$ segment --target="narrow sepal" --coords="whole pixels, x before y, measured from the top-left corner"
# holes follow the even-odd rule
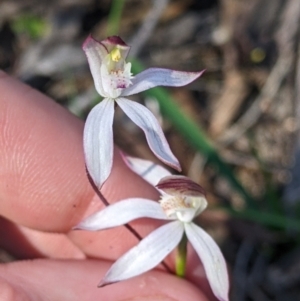
[[[79,229],[83,230],[96,231],[110,228],[123,225],[133,220],[140,218],[151,218],[156,219],[167,220],[168,219],[158,202],[140,198],[132,198],[130,199],[126,199],[119,202],[113,204],[97,212],[88,217],[79,223],[74,229]]]
[[[104,59],[108,53],[108,52],[105,46],[96,40],[90,35],[89,35],[84,42],[82,47],[85,53],[88,60],[89,65],[97,92],[102,96],[106,95],[105,94],[105,91],[103,87],[102,80],[102,76],[100,71],[100,67]]]
[[[153,153],[164,163],[170,166],[179,171],[181,171],[180,165],[177,159],[173,154],[166,139],[162,130],[157,120],[151,112],[147,108],[136,102],[134,102],[125,98],[119,98],[115,100],[121,108],[128,117],[138,126],[144,131],[148,144]]]
[[[103,279],[99,284],[100,287],[134,277],[150,270],[159,264],[179,243],[183,234],[184,228],[182,223],[178,221],[175,221],[162,226],[154,231],[146,237],[136,246],[131,249],[117,260],[112,266]]]
[[[154,87],[161,86],[178,87],[186,85],[190,83],[196,79],[201,76],[204,71],[198,72],[188,72],[159,68],[149,68],[136,75],[132,80],[132,85],[122,91],[121,96],[127,96],[131,95],[136,94]]]
[[[123,159],[129,168],[139,175],[145,180],[149,183],[154,186],[159,182],[161,178],[172,174],[165,168],[151,161],[133,157],[122,154]]]
[[[184,224],[187,237],[201,260],[205,270],[207,278],[210,284],[212,290],[216,297],[221,301],[228,301],[229,282],[227,268],[225,260],[221,252],[219,247],[209,235],[202,229],[198,226],[192,223],[186,223]]]
[[[104,99],[101,103],[95,106],[89,114],[86,121],[84,129],[84,150],[87,169],[91,177],[98,188],[100,188],[107,179],[111,171],[113,160],[113,131],[112,127],[114,112],[114,101],[110,99]]]

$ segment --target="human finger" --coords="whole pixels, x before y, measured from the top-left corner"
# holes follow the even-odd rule
[[[138,277],[122,282],[107,286],[103,288],[97,288],[97,284],[110,265],[110,263],[96,260],[73,261],[35,260],[34,261],[16,262],[0,266],[0,296],[7,301],[18,300],[67,300],[99,300],[122,301],[138,300],[143,301],[157,300],[168,301],[183,300],[187,301],[191,300],[208,301],[197,287],[184,280],[166,273],[157,271],[152,271]]]
[[[15,222],[34,229],[46,231],[66,232],[80,221],[90,206],[94,208],[100,208],[101,206],[93,191],[86,175],[82,145],[83,122],[46,96],[1,72],[0,77],[0,141],[1,145],[0,154],[0,214]],[[125,197],[133,196],[156,197],[155,190],[127,168],[116,150],[112,173],[102,191],[109,201],[113,202]]]

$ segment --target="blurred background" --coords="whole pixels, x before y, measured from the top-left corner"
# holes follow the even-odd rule
[[[300,0],[211,0],[59,0],[48,1],[40,0],[1,0],[0,5],[0,68],[46,94],[84,120],[89,111],[100,99],[95,91],[92,78],[81,45],[90,32],[98,41],[110,35],[118,34],[131,48],[129,60],[132,60],[134,74],[147,67],[162,67],[190,71],[207,70],[201,78],[186,87],[169,89],[157,88],[130,98],[146,105],[159,119],[172,149],[183,167],[183,173],[204,187],[208,193],[209,209],[199,217],[199,224],[209,232],[220,245],[228,263],[232,280],[231,301],[300,300],[300,143],[299,139],[300,89],[299,34]],[[121,111],[117,110],[114,126],[115,142],[126,152],[131,155],[156,161],[148,147],[143,134]]]

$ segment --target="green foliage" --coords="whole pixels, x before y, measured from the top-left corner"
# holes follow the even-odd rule
[[[120,21],[121,16],[123,9],[123,5],[124,7],[125,0],[113,0],[112,3],[110,11],[108,18],[107,31],[107,35],[109,36],[118,34]]]
[[[35,39],[42,37],[47,31],[49,27],[48,23],[42,18],[34,15],[28,14],[24,14],[19,16],[13,21],[12,28],[16,34],[25,34],[29,36],[30,38]]]

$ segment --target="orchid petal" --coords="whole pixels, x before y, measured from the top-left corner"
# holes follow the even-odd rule
[[[98,286],[100,287],[136,276],[148,271],[156,266],[178,245],[182,237],[184,229],[182,223],[178,221],[175,221],[162,226],[154,231],[145,238],[136,246],[131,249],[117,260],[112,266]]]
[[[128,156],[123,154],[123,158],[128,167],[143,178],[145,180],[149,183],[154,186],[158,183],[161,178],[167,176],[171,175],[171,173],[165,168],[151,161],[133,157]]]
[[[77,229],[96,231],[106,229],[118,226],[123,225],[133,220],[140,218],[149,218],[165,220],[169,220],[170,219],[166,216],[159,203],[149,200],[141,198],[129,198],[113,204],[91,215],[81,222],[74,228]]]
[[[97,187],[101,187],[108,177],[111,171],[113,160],[113,134],[112,127],[114,112],[114,101],[110,99],[105,99],[92,109],[87,118],[84,129],[84,148],[86,165],[89,173]]]
[[[163,86],[178,87],[186,85],[190,83],[196,79],[201,76],[204,71],[198,72],[191,72],[177,71],[168,69],[158,68],[149,68],[136,75],[132,80],[132,85],[127,88],[123,90],[121,96],[127,96],[135,94],[149,89],[158,86]]]
[[[228,301],[228,293],[229,287],[228,274],[225,260],[218,246],[210,236],[202,229],[196,225],[192,223],[186,223],[184,224],[187,237],[190,242],[200,258],[203,265],[209,282],[212,290],[215,295],[219,300],[224,301]]]
[[[181,171],[180,165],[177,159],[173,154],[170,149],[169,145],[159,124],[157,120],[151,112],[145,107],[140,104],[124,98],[119,98],[115,100],[121,108],[128,117],[138,126],[143,130],[146,136],[147,141],[150,148],[153,152],[160,160],[166,164],[171,166],[179,171]]]
[[[102,76],[100,71],[100,67],[105,57],[107,56],[108,52],[105,46],[99,42],[94,39],[90,34],[85,41],[82,47],[87,57],[91,73],[94,81],[95,87],[97,91],[101,96],[105,96],[105,91],[102,84]]]

